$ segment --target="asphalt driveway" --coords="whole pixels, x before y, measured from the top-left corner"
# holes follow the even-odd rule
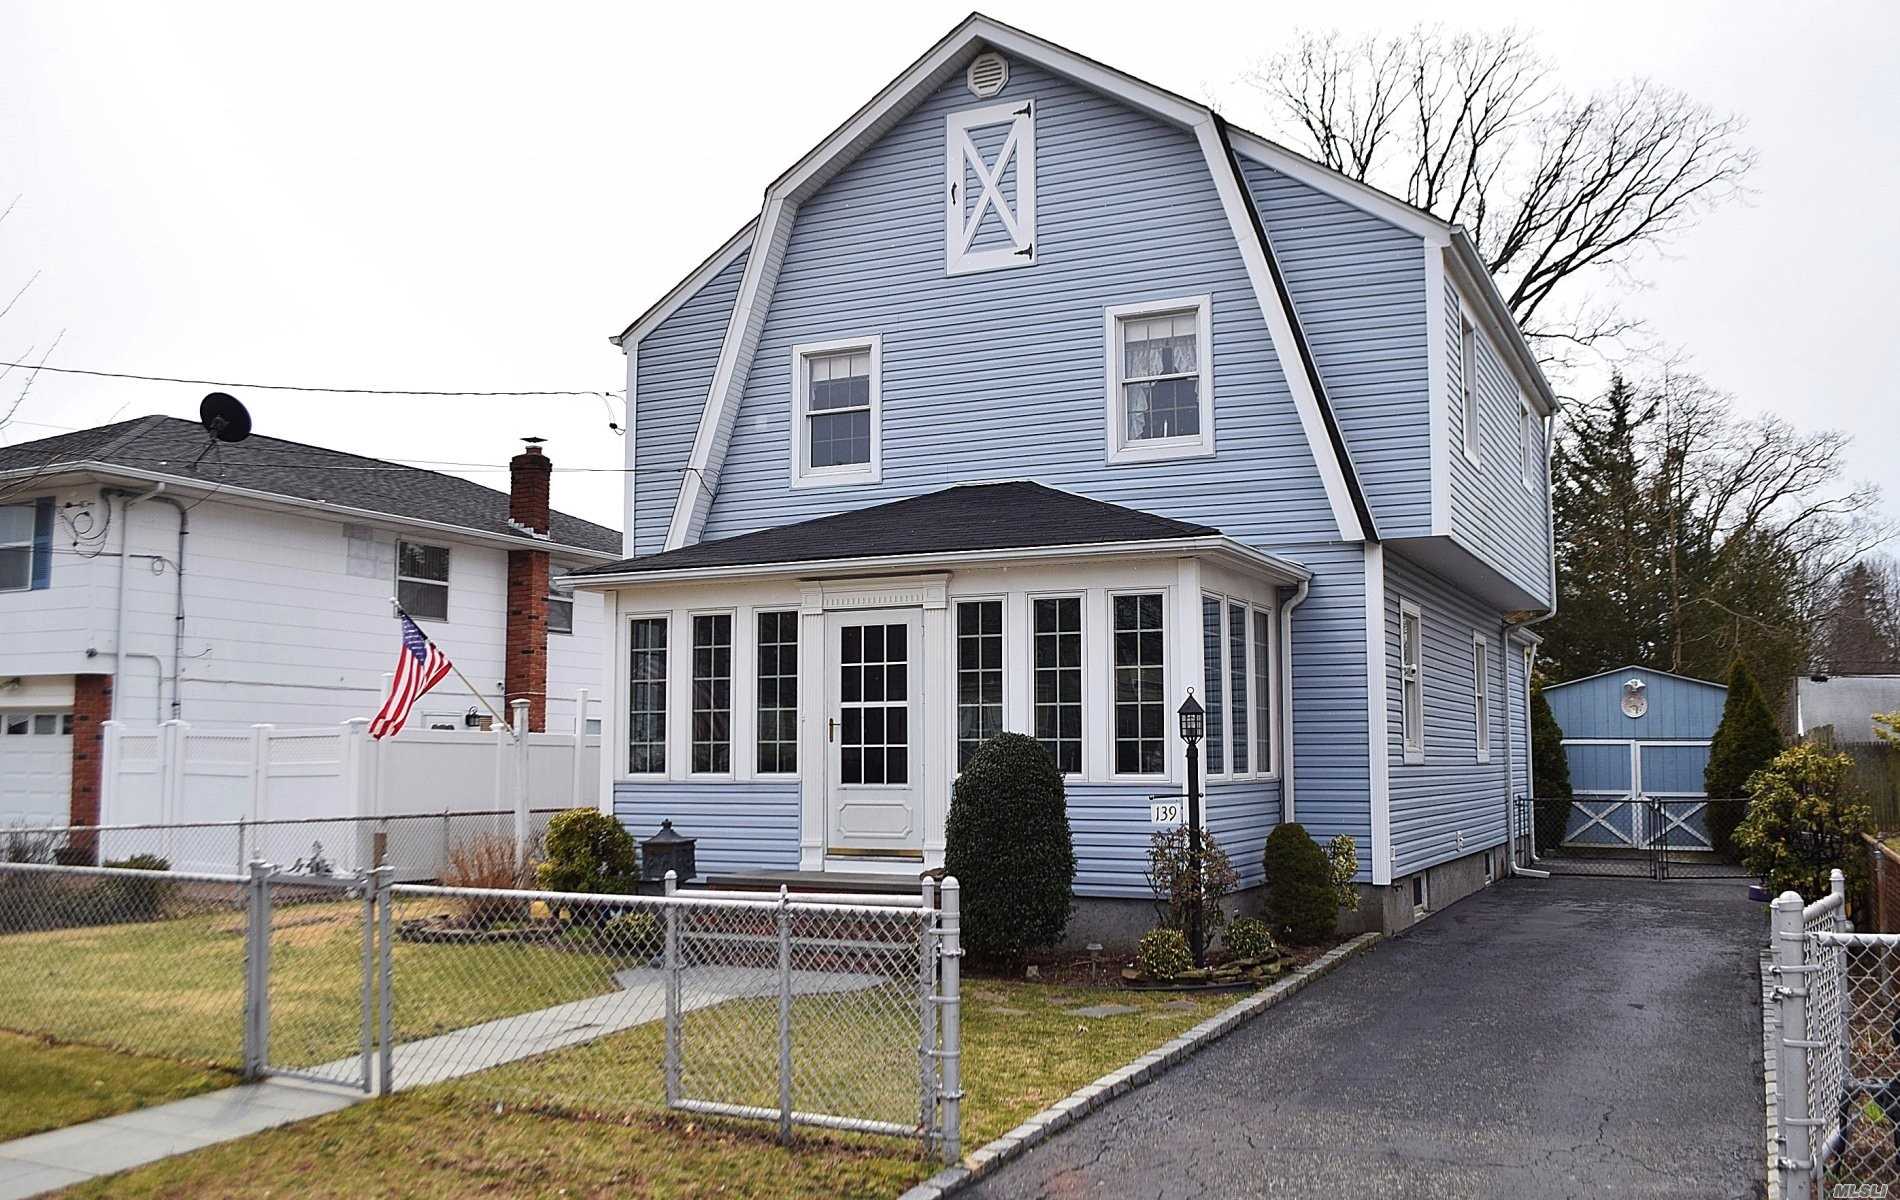
[[[1755,1197],[1765,1190],[1758,949],[1765,940],[1766,909],[1745,899],[1745,884],[1562,878],[1508,880],[1463,901],[1374,950],[1148,1085],[1130,1093],[1006,1166],[966,1194],[988,1198],[1151,1197]]]

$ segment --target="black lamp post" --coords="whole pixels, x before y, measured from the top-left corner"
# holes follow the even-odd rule
[[[1205,966],[1205,946],[1202,907],[1203,892],[1202,853],[1200,829],[1200,787],[1198,746],[1205,733],[1205,711],[1195,699],[1191,687],[1178,711],[1180,734],[1186,745],[1187,826],[1192,900],[1187,914],[1189,947],[1196,967]]]

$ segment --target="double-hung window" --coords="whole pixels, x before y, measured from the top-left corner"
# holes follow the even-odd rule
[[[795,487],[877,482],[881,471],[881,338],[871,338],[799,345],[793,348],[792,482]]]
[[[1473,633],[1472,660],[1474,677],[1473,706],[1476,760],[1482,764],[1490,760],[1491,718],[1488,687],[1489,681],[1488,667],[1489,646],[1483,635]]]
[[[1399,649],[1401,686],[1401,719],[1404,762],[1416,764],[1425,761],[1422,674],[1422,619],[1419,607],[1409,601],[1401,601]]]
[[[1114,687],[1114,770],[1117,775],[1160,775],[1166,772],[1167,721],[1168,717],[1164,673],[1165,651],[1164,594],[1115,595],[1112,599]]]
[[[957,605],[957,769],[961,771],[981,744],[1003,732],[1004,647],[1003,600],[960,601]]]
[[[724,774],[731,770],[730,754],[732,616],[728,614],[705,614],[692,617],[692,697],[691,772],[697,774]]]
[[[797,611],[774,611],[757,613],[757,771],[761,774],[791,774],[797,772],[798,728],[798,616]]]
[[[571,591],[563,591],[559,584],[551,584],[546,602],[547,630],[550,634],[560,634],[571,635],[574,630],[574,598]]]
[[[628,769],[630,774],[663,774],[666,768],[667,712],[667,620],[663,617],[634,618],[629,624]]]
[[[1081,599],[1076,597],[1036,598],[1033,603],[1034,639],[1034,705],[1036,737],[1049,752],[1061,774],[1080,774],[1082,770],[1082,648]]]
[[[397,599],[404,611],[414,618],[444,620],[448,617],[450,549],[400,540],[397,544]]]
[[[1110,463],[1204,456],[1214,452],[1213,384],[1211,356],[1211,299],[1204,296],[1148,304],[1115,306],[1106,309],[1108,456]]]
[[[1274,767],[1272,755],[1272,609],[1244,601],[1205,593],[1202,598],[1202,613],[1205,731],[1204,759],[1209,775],[1229,775],[1236,778],[1270,774]]]
[[[46,587],[47,561],[50,550],[51,500],[44,500],[28,504],[0,505],[0,591]]]

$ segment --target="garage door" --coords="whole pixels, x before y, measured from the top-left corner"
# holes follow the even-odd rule
[[[69,711],[0,711],[0,825],[64,825],[68,821],[72,746],[72,716]]]

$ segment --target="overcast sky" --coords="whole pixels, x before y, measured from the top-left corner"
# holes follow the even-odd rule
[[[765,185],[965,15],[957,4],[721,5],[84,4],[0,2],[0,204],[21,197],[0,231],[0,308],[36,270],[40,277],[0,325],[0,359],[15,359],[64,331],[52,364],[192,378],[429,390],[620,389],[624,359],[605,341],[755,213]],[[1580,91],[1641,73],[1746,116],[1760,159],[1753,203],[1719,212],[1641,271],[1629,305],[1743,407],[1854,434],[1853,471],[1900,499],[1899,311],[1900,307],[1900,9],[1884,4],[1438,3],[1334,0],[1324,19],[1349,32],[1401,30],[1420,20],[1489,29],[1517,19]],[[503,464],[523,435],[543,435],[559,468],[618,468],[622,450],[601,399],[490,401],[324,397],[240,390],[262,432],[388,458]],[[1261,107],[1238,76],[1285,42],[1307,6],[1089,3],[995,3],[991,15],[1221,108],[1238,124],[1265,129]],[[2,438],[14,442],[152,411],[192,417],[204,388],[42,376]],[[619,527],[618,476],[565,470],[554,479],[556,506]],[[17,371],[0,383],[0,412],[19,392]],[[469,469],[469,477],[504,487],[506,474]]]

